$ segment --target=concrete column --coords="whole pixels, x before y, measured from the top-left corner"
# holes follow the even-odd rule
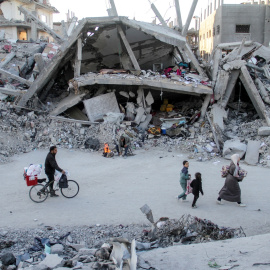
[[[263,3],[261,2],[263,1],[259,0],[258,4],[261,5]]]
[[[230,75],[229,82],[225,91],[225,93],[222,98],[219,102],[219,103],[221,106],[221,107],[225,108],[227,105],[233,91],[233,89],[234,89],[240,74],[240,70],[232,70],[231,74]]]
[[[113,12],[114,16],[118,16],[117,10],[115,5],[114,0],[110,0],[111,7]]]
[[[80,37],[77,41],[77,49],[75,61],[74,73],[74,77],[79,77],[81,72],[81,68],[82,54],[82,40]]]
[[[180,30],[182,30],[182,26],[183,28],[182,23],[181,13],[180,9],[179,0],[175,0],[175,5],[177,17],[178,27],[179,25]]]
[[[130,45],[121,26],[117,26],[117,29],[120,36],[125,46],[131,61],[135,69],[136,70],[140,70],[140,67]]]
[[[198,0],[193,0],[193,1],[188,17],[185,25],[182,31],[182,36],[186,36],[189,27],[193,16],[195,10],[198,2]]]
[[[265,18],[264,35],[264,41],[263,45],[267,47],[269,47],[270,45],[270,6],[268,5],[266,5],[265,8]]]
[[[216,0],[214,0],[214,12],[216,9]]]
[[[251,0],[251,4],[254,4],[254,0]]]
[[[66,26],[64,20],[62,20],[61,23],[62,32],[62,36],[66,39],[68,37],[67,32]]]
[[[35,21],[33,20],[31,20],[31,39],[35,42],[37,39],[37,25]],[[35,16],[36,16],[36,12],[34,11],[31,13]]]
[[[206,114],[207,108],[209,104],[211,99],[211,95],[209,94],[210,95],[206,95],[206,96],[203,103],[201,110],[201,115],[199,120],[201,123],[204,119]]]
[[[167,25],[165,21],[154,4],[152,2],[151,7],[152,9],[158,18],[162,25],[166,27]]]

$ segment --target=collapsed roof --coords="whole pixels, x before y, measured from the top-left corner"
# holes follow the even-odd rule
[[[193,65],[204,78],[205,74],[187,43],[185,38],[178,31],[162,26],[155,25],[148,23],[130,20],[125,17],[103,17],[99,18],[86,18],[80,21],[69,37],[63,42],[57,55],[45,67],[40,73],[36,80],[32,83],[26,94],[22,96],[18,103],[19,106],[25,106],[28,100],[35,95],[40,95],[51,81],[55,80],[58,74],[65,65],[71,60],[74,66],[74,78],[78,77],[82,74],[93,72],[97,73],[102,68],[123,68],[137,74],[142,70],[152,69],[154,63],[163,63],[164,67],[172,65],[173,63],[182,61],[181,56],[184,53],[191,60]],[[199,85],[195,88],[190,86],[178,85],[169,80],[165,80],[161,83],[150,83],[146,80],[139,84],[135,82],[136,78],[129,80],[130,85],[142,85],[152,89],[164,89],[192,94],[212,94],[211,88],[205,86]],[[96,81],[88,84],[104,84],[104,81]],[[124,79],[116,84],[128,84]],[[85,81],[82,85],[86,85]]]

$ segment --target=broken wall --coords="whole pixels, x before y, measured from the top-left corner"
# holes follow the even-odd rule
[[[103,68],[122,68],[120,61],[120,56],[125,54],[125,47],[121,45],[119,36],[115,25],[111,26],[101,27],[95,32],[95,27],[91,28],[88,33],[93,33],[94,35],[84,37],[85,44],[83,48],[81,71],[81,73],[94,72],[98,71]],[[172,65],[172,54],[173,49],[171,45],[166,44],[158,40],[151,36],[132,28],[125,28],[127,39],[142,70],[153,69],[153,63],[163,63],[164,67]]]
[[[8,27],[0,26],[0,30],[4,30],[5,32],[5,38],[8,39],[17,39],[17,28],[16,26]]]

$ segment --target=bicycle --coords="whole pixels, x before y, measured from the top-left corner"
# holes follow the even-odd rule
[[[46,177],[41,179],[37,179],[37,184],[33,185],[29,191],[29,196],[32,201],[38,203],[44,202],[48,197],[49,193],[48,189],[49,185],[52,181],[51,182],[47,182],[46,181]],[[74,180],[67,180],[67,186],[69,187],[64,188],[60,188],[60,191],[63,196],[67,198],[73,198],[77,195],[79,191],[79,187],[78,183]],[[57,182],[57,186],[59,187],[59,181],[54,180]],[[44,182],[47,184],[41,184]]]

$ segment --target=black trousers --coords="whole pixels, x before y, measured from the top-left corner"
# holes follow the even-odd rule
[[[54,191],[53,190],[54,178],[54,174],[46,174],[48,178],[50,183],[49,186],[50,192]]]
[[[193,204],[192,202],[192,207],[195,206],[197,201],[199,197],[198,195],[194,195]]]

